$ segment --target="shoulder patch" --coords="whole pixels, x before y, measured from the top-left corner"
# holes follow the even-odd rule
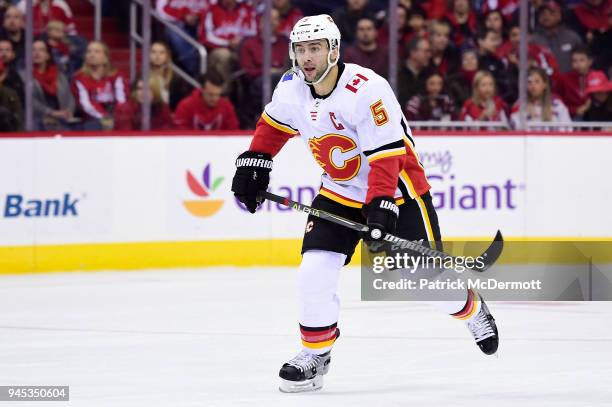
[[[354,93],[357,93],[358,89],[366,83],[369,79],[363,75],[359,73],[357,73],[351,78],[345,86],[345,88],[349,90]]]
[[[290,69],[284,73],[282,78],[281,81],[283,82],[288,81],[293,79],[294,73],[293,69]]]

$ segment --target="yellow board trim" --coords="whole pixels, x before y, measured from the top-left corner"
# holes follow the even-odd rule
[[[264,112],[263,112],[261,116],[267,124],[268,124],[276,129],[292,135],[298,134],[298,132],[292,129],[277,122],[272,118]]]
[[[65,271],[130,270],[153,268],[172,268],[234,266],[242,267],[255,266],[296,266],[300,264],[302,239],[293,239],[159,242],[107,243],[23,246],[0,246],[0,274],[18,274]],[[574,242],[577,249],[592,256],[593,263],[612,263],[612,237],[536,237],[524,238],[507,236],[505,242],[523,242],[528,244],[508,246],[497,263],[502,264],[533,264],[584,264],[584,256],[577,255],[575,250],[567,251],[563,245],[551,247],[549,242]],[[469,252],[480,252],[490,243],[490,237],[448,238],[444,242],[479,242],[476,247],[471,247]],[[358,245],[350,265],[359,267],[361,256],[361,245]],[[450,244],[444,247],[452,254],[462,255],[464,244],[452,248]]]

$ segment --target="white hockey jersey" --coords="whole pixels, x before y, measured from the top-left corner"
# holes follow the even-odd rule
[[[289,71],[283,75],[276,88],[271,102],[265,106],[262,119],[268,125],[287,134],[298,136],[303,140],[324,172],[320,194],[348,206],[361,207],[368,196],[368,192],[378,180],[369,178],[371,166],[375,161],[393,157],[402,158],[398,179],[394,194],[398,204],[427,192],[430,188],[414,148],[413,138],[400,106],[388,82],[373,71],[355,64],[339,64],[339,80],[330,94],[324,97],[316,95],[313,88],[304,82],[301,72]],[[255,136],[261,131],[259,124]],[[395,171],[390,167],[389,173]]]

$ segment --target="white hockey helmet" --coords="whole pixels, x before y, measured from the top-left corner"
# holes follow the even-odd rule
[[[331,17],[325,13],[320,15],[302,17],[294,26],[290,34],[289,54],[294,68],[296,67],[296,57],[294,49],[295,43],[315,40],[324,39],[328,42],[327,68],[321,77],[315,82],[306,82],[310,84],[316,84],[322,81],[334,65],[336,65],[339,59],[339,53],[341,36],[338,28]],[[333,62],[331,58],[331,54],[334,49],[338,49],[338,55]]]

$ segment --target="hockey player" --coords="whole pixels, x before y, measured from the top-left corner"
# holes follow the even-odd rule
[[[294,66],[280,80],[257,125],[250,149],[239,156],[236,162],[237,168],[231,189],[252,214],[258,209],[257,193],[267,189],[273,158],[291,137],[298,136],[305,142],[324,171],[321,188],[311,206],[369,225],[370,233],[362,237],[358,232],[309,215],[303,242],[301,263],[298,270],[299,320],[303,350],[280,368],[281,392],[296,392],[320,389],[330,365],[330,351],[339,334],[337,326],[340,305],[337,290],[339,271],[349,261],[360,238],[370,245],[389,232],[410,240],[424,239],[434,245],[441,240],[437,218],[429,191],[430,187],[415,151],[412,135],[398,103],[387,81],[369,69],[357,65],[339,63],[340,32],[328,14],[301,18],[291,32],[289,53]],[[439,304],[451,315],[466,322],[481,350],[487,354],[495,354],[498,344],[497,329],[493,318],[479,295],[469,289],[465,301]]]

